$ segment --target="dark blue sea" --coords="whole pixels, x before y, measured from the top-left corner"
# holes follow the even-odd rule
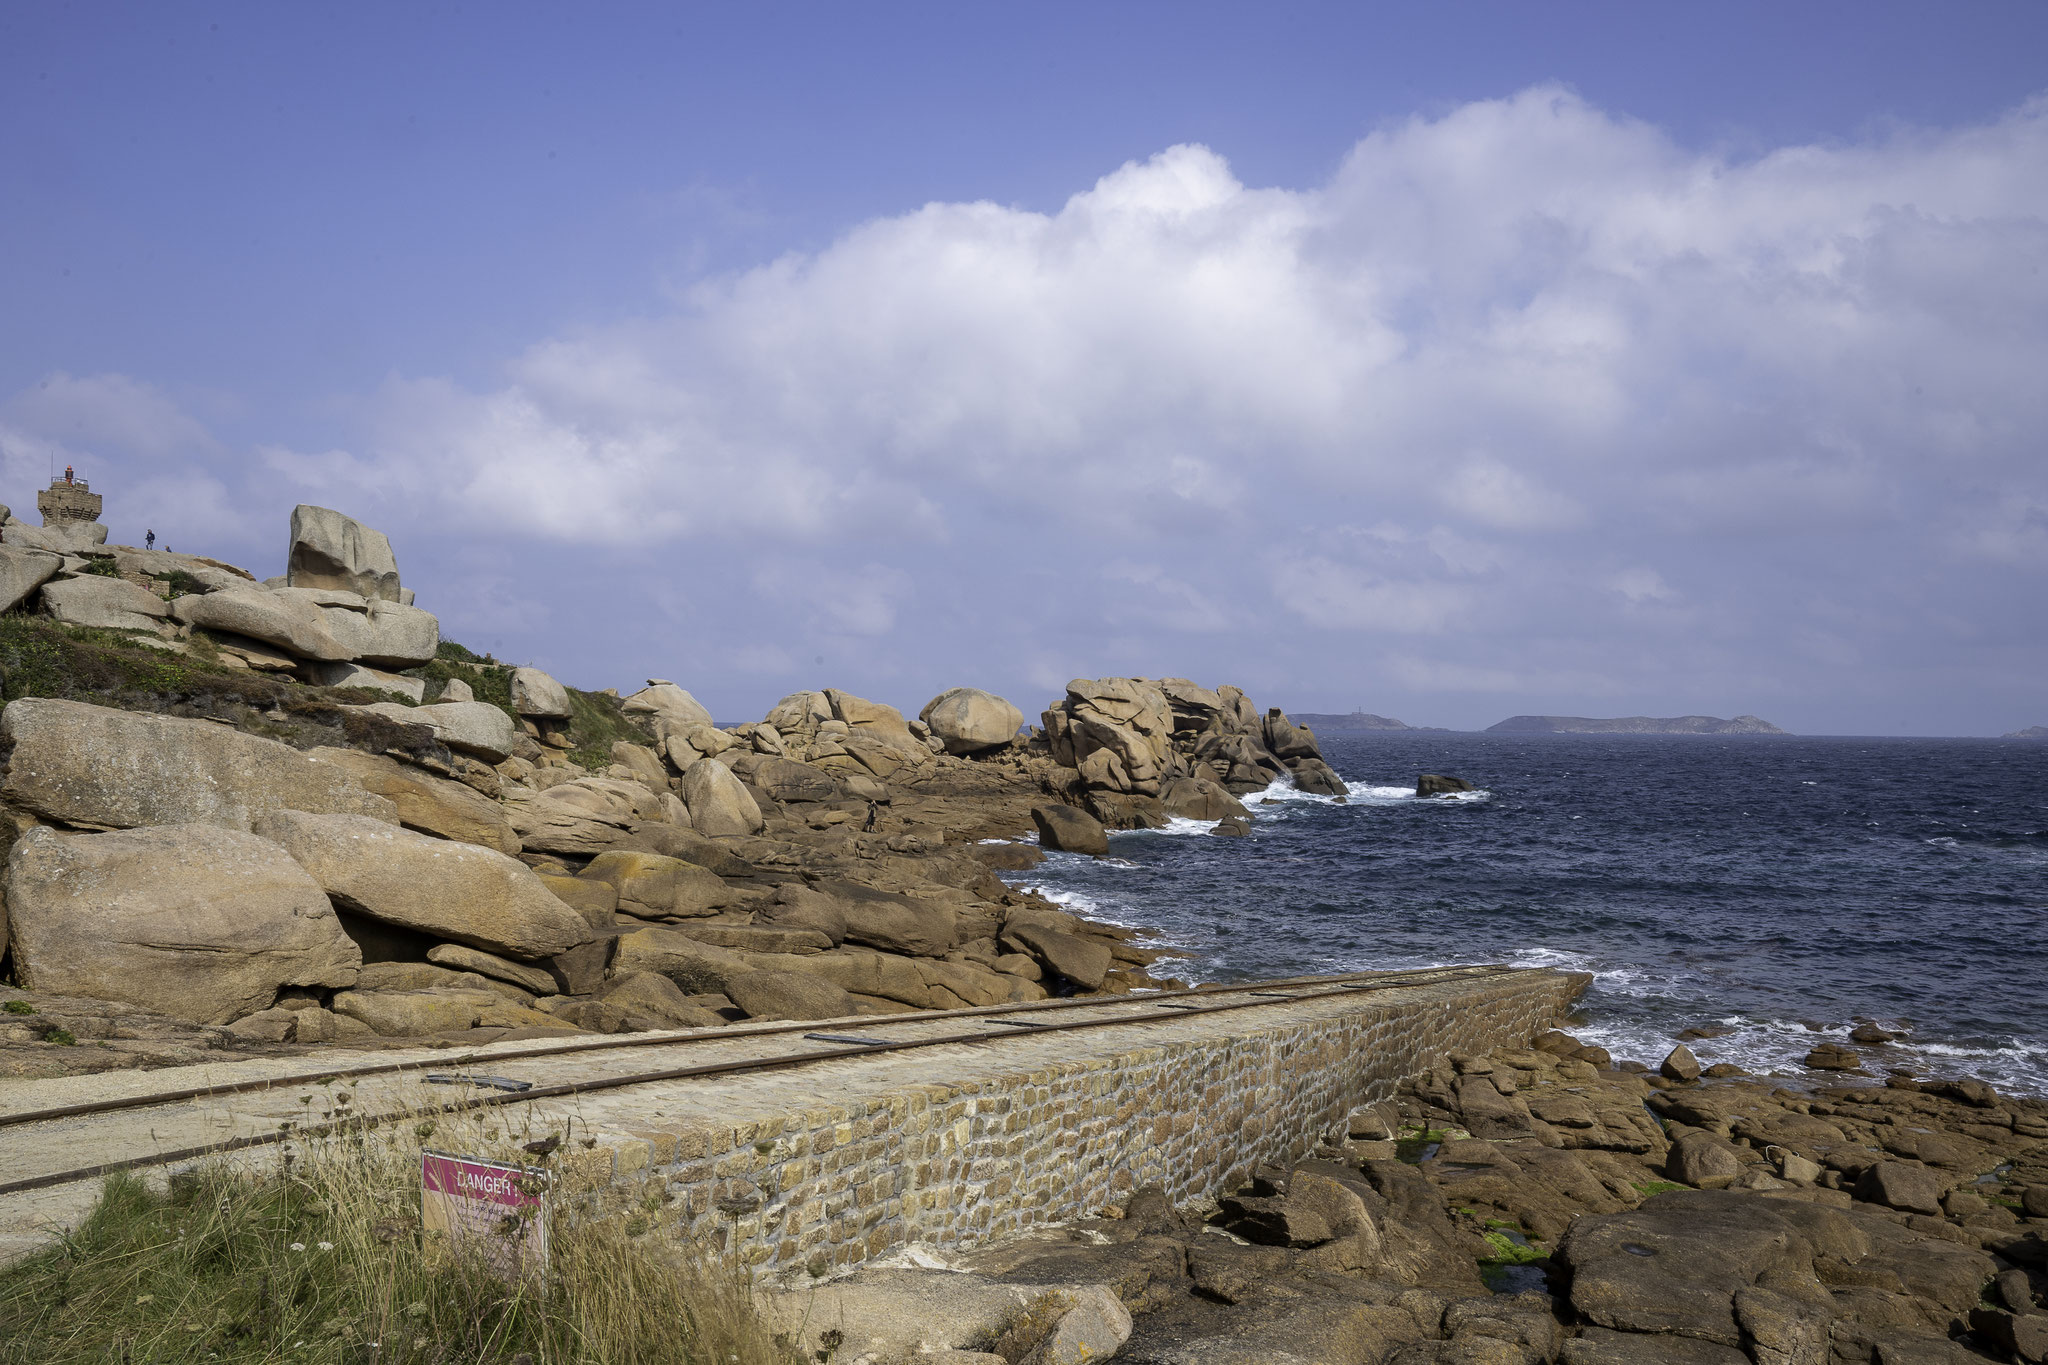
[[[2048,1095],[2048,744],[2027,741],[1765,737],[1398,735],[1325,738],[1324,753],[1351,786],[1347,805],[1278,787],[1246,799],[1256,818],[1249,839],[1206,838],[1207,824],[1178,820],[1168,831],[1116,833],[1105,861],[1059,853],[1015,882],[1040,888],[1079,911],[1148,929],[1197,953],[1181,974],[1208,981],[1463,962],[1558,966],[1595,974],[1575,1032],[1623,1057],[1655,1063],[1688,1025],[1731,1030],[1693,1047],[1705,1062],[1731,1061],[1758,1072],[1806,1075],[1797,1062],[1822,1037],[1842,1039],[1858,1019],[1905,1032],[1902,1043],[1865,1051],[1868,1066],[1981,1077],[2004,1089]],[[1481,790],[1460,798],[1416,800],[1412,788],[1421,771],[1464,776]]]

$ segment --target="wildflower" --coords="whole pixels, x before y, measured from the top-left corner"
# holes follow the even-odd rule
[[[306,1248],[304,1243],[296,1242],[290,1244],[289,1249],[294,1252],[303,1252]]]
[[[154,1301],[155,1295],[145,1294],[136,1298],[135,1303],[138,1306],[149,1304]]]
[[[327,1241],[321,1241],[317,1243],[318,1249],[324,1252],[332,1251],[334,1248],[334,1244]]]

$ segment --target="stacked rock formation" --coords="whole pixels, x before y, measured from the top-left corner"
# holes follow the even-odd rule
[[[285,576],[267,581],[219,560],[100,544],[64,553],[18,543],[17,523],[0,524],[0,581],[8,604],[99,631],[96,648],[170,650],[199,678],[237,673],[247,684],[197,683],[166,699],[75,688],[60,696],[18,695],[0,715],[0,848],[9,847],[0,955],[66,1033],[105,1041],[106,1050],[13,1059],[0,1035],[0,1070],[83,1069],[177,1058],[177,1049],[460,1034],[466,1041],[573,1030],[617,1031],[984,1005],[1161,984],[1149,969],[1172,950],[1139,946],[1134,930],[1086,921],[994,874],[1027,872],[1049,848],[1107,852],[1105,832],[1187,815],[1242,833],[1244,810],[1233,795],[1281,781],[1342,792],[1307,733],[1227,687],[1212,692],[1181,679],[1076,681],[1038,733],[1008,700],[974,687],[945,689],[909,720],[897,708],[832,688],[791,693],[758,722],[722,727],[685,687],[658,677],[631,694],[574,691],[539,669],[502,665],[441,642],[437,618],[413,605],[385,536],[328,508],[300,507],[293,512]]]
[[[1076,771],[1081,800],[1104,824],[1114,828],[1157,827],[1170,815],[1212,820],[1245,813],[1234,796],[1257,792],[1284,778],[1303,790],[1326,795],[1345,795],[1344,782],[1323,759],[1313,734],[1274,708],[1262,718],[1242,691],[1228,684],[1213,691],[1185,679],[1107,678],[1070,681],[1064,701],[1043,714],[1044,733],[1053,761]]]

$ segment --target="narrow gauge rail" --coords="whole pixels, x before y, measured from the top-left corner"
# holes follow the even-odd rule
[[[945,1019],[988,1020],[1007,1029],[913,1038],[858,1040],[820,1033],[817,1020],[753,1029],[703,1031],[562,1044],[486,1054],[473,1053],[162,1092],[0,1115],[1,1128],[262,1090],[413,1071],[440,1071],[473,1063],[562,1057],[648,1046],[682,1046],[800,1033],[838,1044],[805,1052],[700,1064],[465,1097],[413,1112],[445,1114],[707,1076],[783,1069],[823,1061],[949,1045],[1011,1041],[1033,1034],[1138,1025],[1348,994],[1504,974],[1514,969],[1498,963],[1208,985],[1135,995],[1077,997],[971,1009],[861,1017],[856,1026],[864,1030]],[[67,1184],[138,1167],[159,1165],[376,1126],[389,1116],[361,1113],[322,1124],[299,1126],[0,1183],[0,1196]],[[1104,1017],[1045,1022],[1009,1018],[1024,1014],[1148,1005],[1171,1013],[1119,1012]],[[1206,1004],[1218,995],[1248,998]]]

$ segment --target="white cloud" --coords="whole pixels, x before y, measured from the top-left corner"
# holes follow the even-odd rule
[[[1116,169],[1048,214],[987,202],[938,203],[854,227],[828,246],[685,287],[651,316],[533,342],[481,391],[432,376],[400,377],[366,398],[346,457],[269,457],[272,470],[458,539],[513,539],[647,559],[687,582],[693,612],[737,593],[750,605],[724,626],[751,669],[782,659],[788,628],[876,642],[868,657],[913,669],[892,638],[938,660],[975,638],[983,671],[1028,681],[1135,655],[1162,673],[1255,661],[1277,678],[1369,672],[1410,690],[1465,680],[1620,679],[1643,695],[1716,681],[1838,694],[1829,664],[1790,674],[1785,640],[1846,639],[1865,674],[1962,609],[1991,622],[2042,591],[2048,395],[2048,102],[2036,100],[1983,127],[1894,133],[1740,160],[1685,149],[1655,129],[1547,87],[1386,128],[1360,141],[1325,185],[1248,188],[1214,150],[1182,145]],[[94,406],[68,378],[65,395],[22,399],[4,415],[25,433],[70,442],[61,419]],[[146,448],[148,391],[99,378],[111,430]],[[1426,671],[1376,663],[1387,639],[1426,634],[1441,646]],[[1671,629],[1672,582],[1684,583],[1686,650],[1642,648],[1642,630]],[[1516,663],[1538,647],[1586,662]],[[1954,679],[1984,685],[1959,647]]]

